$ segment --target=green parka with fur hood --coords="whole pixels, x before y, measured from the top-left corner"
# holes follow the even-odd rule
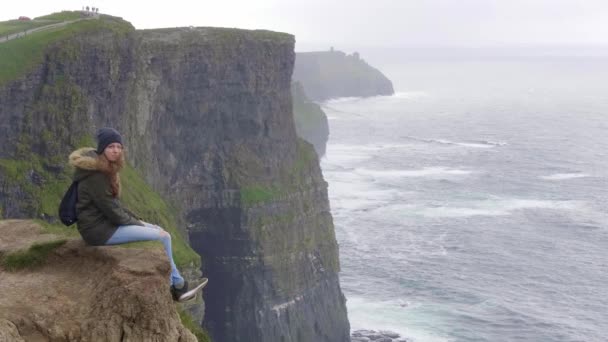
[[[112,196],[110,180],[102,171],[98,169],[97,154],[94,148],[86,147],[72,152],[69,157],[69,163],[75,167],[74,180],[79,182],[78,187],[77,215],[78,219],[77,224],[78,230],[85,242],[91,245],[104,245],[117,229],[119,225],[144,225],[135,215],[122,205],[118,199]]]

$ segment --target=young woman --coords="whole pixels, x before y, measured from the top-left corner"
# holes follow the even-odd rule
[[[170,290],[174,300],[184,300],[193,295],[192,291],[188,291],[188,283],[180,274],[173,260],[170,234],[160,227],[140,220],[119,201],[121,190],[121,185],[119,173],[124,164],[125,160],[121,135],[114,128],[102,128],[97,131],[98,149],[87,147],[78,149],[70,154],[69,159],[70,164],[75,167],[74,180],[78,181],[77,222],[78,230],[85,242],[93,246],[123,244],[129,242],[155,240],[161,241],[171,264]],[[202,278],[205,285],[208,279]]]

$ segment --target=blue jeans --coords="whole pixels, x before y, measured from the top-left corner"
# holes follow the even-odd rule
[[[161,227],[142,221],[145,226],[133,225],[121,225],[105,244],[108,245],[115,245],[138,241],[147,241],[152,240],[157,241],[161,241],[164,247],[165,251],[169,258],[171,266],[171,270],[170,285],[183,284],[184,280],[180,274],[174,262],[172,254],[171,235]]]

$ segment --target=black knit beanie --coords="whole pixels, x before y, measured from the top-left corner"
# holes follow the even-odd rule
[[[105,149],[109,144],[117,142],[122,145],[122,138],[119,132],[112,128],[106,127],[98,129],[96,136],[98,142],[97,151],[96,149],[97,154],[102,154]]]

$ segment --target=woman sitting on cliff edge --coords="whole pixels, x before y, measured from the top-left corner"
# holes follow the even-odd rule
[[[158,240],[162,242],[171,265],[170,289],[173,299],[179,301],[191,299],[195,295],[194,291],[188,291],[188,283],[180,274],[173,260],[170,234],[161,227],[140,220],[119,201],[121,186],[119,172],[123,167],[125,160],[121,135],[114,128],[101,128],[97,132],[98,149],[87,147],[81,148],[71,153],[69,157],[69,163],[75,167],[74,180],[78,181],[77,222],[78,231],[87,244],[96,246],[121,244],[138,241]],[[208,280],[204,277],[202,282],[195,289],[202,288]]]

